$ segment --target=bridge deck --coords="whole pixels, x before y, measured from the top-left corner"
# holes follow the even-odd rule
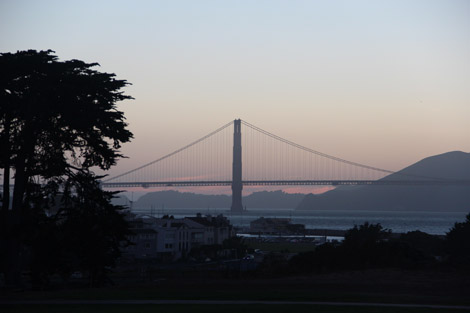
[[[464,186],[470,186],[470,180],[275,180],[269,181],[255,180],[253,181],[242,181],[243,185],[248,186],[279,186],[308,185],[314,185],[349,186],[360,185],[383,186],[390,185],[425,186],[449,186],[453,185]],[[109,188],[132,187],[142,187],[146,188],[153,187],[173,187],[196,186],[231,186],[232,181],[174,181],[170,182],[117,182],[116,183],[108,182],[102,183],[102,187]]]

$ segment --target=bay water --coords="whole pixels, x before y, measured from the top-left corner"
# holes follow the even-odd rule
[[[219,209],[210,208],[206,209],[154,209],[150,210],[138,209],[133,210],[134,213],[142,215],[151,215],[157,217],[161,217],[164,215],[172,215],[176,218],[181,218],[187,216],[194,216],[198,213],[205,215],[217,215],[222,214],[230,220],[231,224],[237,227],[249,227],[250,222],[261,217],[270,218],[290,218],[293,223],[304,224],[307,229],[323,229],[346,230],[366,222],[375,224],[380,223],[384,228],[392,230],[395,233],[404,233],[416,230],[422,231],[430,234],[443,235],[451,229],[456,222],[463,222],[468,212],[421,212],[399,211],[350,211],[330,210],[319,211],[315,210],[309,211],[302,211],[291,209],[248,209],[240,213],[233,213],[228,209]]]

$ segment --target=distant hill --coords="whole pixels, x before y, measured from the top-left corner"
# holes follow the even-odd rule
[[[134,202],[133,208],[148,208],[152,207],[159,208],[163,207],[168,208],[221,208],[230,207],[231,203],[231,197],[227,195],[206,195],[168,190],[170,191],[165,191],[151,192],[144,195]]]
[[[243,203],[246,207],[251,208],[260,208],[283,209],[292,209],[298,206],[298,205],[302,200],[305,196],[305,194],[289,194],[279,190],[277,191],[267,191],[255,192],[243,198]]]
[[[403,210],[412,211],[470,211],[470,186],[359,186],[351,187],[343,186],[319,195],[308,194],[296,208],[302,210],[381,210],[399,211]],[[455,151],[426,158],[396,173],[387,176],[382,180],[423,180],[427,177],[447,179],[463,179],[470,180],[470,153]]]
[[[231,196],[227,195],[206,195],[191,193],[183,193],[176,191],[161,191],[148,193],[135,202],[133,208],[148,208],[152,207],[159,208],[163,207],[168,208],[230,208],[231,204]],[[298,205],[305,195],[303,194],[288,194],[281,191],[264,191],[256,192],[243,198],[243,204],[249,208],[268,208],[277,209],[294,208]]]

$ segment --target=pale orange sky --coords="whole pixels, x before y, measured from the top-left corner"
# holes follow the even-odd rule
[[[2,0],[0,6],[0,52],[9,52],[28,49],[53,49],[61,59],[80,59],[101,64],[101,70],[116,73],[118,78],[126,79],[133,84],[125,90],[136,99],[120,104],[119,108],[125,112],[134,140],[123,146],[122,151],[130,158],[121,160],[110,172],[112,176],[156,159],[193,141],[234,119],[239,118],[307,147],[349,160],[387,169],[398,170],[428,156],[455,150],[470,152],[470,2],[465,0],[323,1],[51,1]]]

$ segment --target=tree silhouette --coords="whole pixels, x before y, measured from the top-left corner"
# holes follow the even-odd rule
[[[467,214],[465,222],[459,223],[455,223],[454,227],[446,234],[445,245],[446,249],[449,254],[451,263],[460,267],[465,267],[470,268],[470,214]]]
[[[367,222],[359,226],[355,225],[352,229],[350,229],[346,232],[343,244],[346,247],[351,247],[352,249],[363,248],[367,249],[380,241],[389,237],[391,231],[386,229],[384,230],[380,223],[376,224],[371,224]]]
[[[342,247],[345,257],[352,268],[358,268],[374,266],[382,262],[384,251],[382,241],[390,236],[391,231],[383,228],[380,223],[376,224],[371,224],[367,222],[359,226],[356,225],[351,229],[346,232]]]
[[[49,183],[58,191],[67,179],[72,179],[80,173],[89,173],[90,167],[97,167],[104,170],[109,169],[122,156],[119,152],[121,143],[129,141],[133,134],[127,129],[123,113],[116,108],[116,102],[131,98],[120,90],[128,84],[125,80],[116,80],[114,74],[102,73],[93,69],[98,63],[87,63],[78,60],[60,61],[51,50],[45,51],[28,50],[15,53],[0,53],[0,166],[3,170],[3,193],[1,212],[1,233],[3,254],[8,251],[4,271],[8,284],[19,284],[22,247],[22,220],[34,206],[30,203],[42,185]],[[13,197],[10,201],[10,183],[14,179]],[[14,171],[14,178],[9,172]]]
[[[124,208],[110,203],[114,193],[102,190],[99,186],[95,176],[90,173],[80,173],[67,181],[64,193],[64,199],[61,210],[58,214],[60,220],[59,229],[63,244],[61,259],[70,261],[62,263],[60,269],[62,273],[69,274],[74,271],[81,271],[89,273],[90,285],[99,285],[105,282],[107,270],[114,265],[116,260],[120,255],[120,248],[123,242],[128,242],[126,235],[130,234],[128,223],[123,218],[119,211]]]

